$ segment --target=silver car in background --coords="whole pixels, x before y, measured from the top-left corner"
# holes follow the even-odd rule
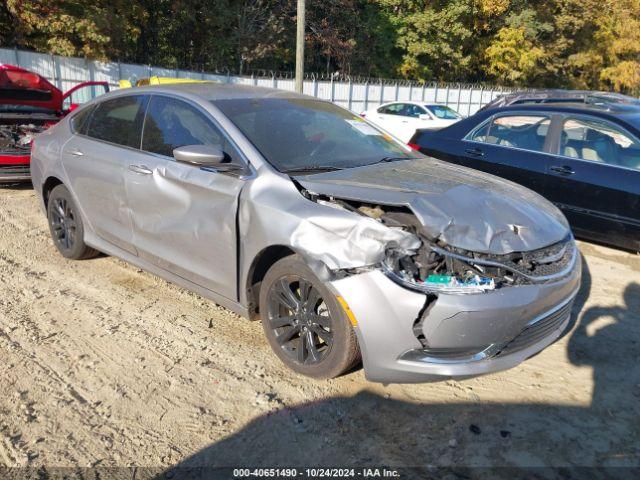
[[[403,146],[361,118],[328,102],[277,90],[218,84],[184,84],[123,90],[105,95],[86,105],[37,138],[32,153],[32,181],[48,219],[54,243],[63,256],[73,259],[88,258],[104,251],[191,290],[246,317],[262,320],[266,337],[279,359],[297,372],[317,378],[336,377],[362,362],[368,379],[383,382],[413,382],[481,374],[511,368],[555,341],[569,322],[571,306],[580,284],[580,257],[565,219],[553,205],[529,190],[492,176],[425,157]]]

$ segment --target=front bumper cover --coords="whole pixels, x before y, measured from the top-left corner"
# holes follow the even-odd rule
[[[558,338],[569,323],[571,306],[580,285],[581,264],[579,256],[571,272],[560,280],[549,283],[508,287],[485,293],[465,295],[438,294],[436,299],[425,294],[406,289],[395,283],[380,271],[375,270],[334,281],[331,286],[348,303],[358,322],[356,329],[363,357],[364,370],[368,379],[385,383],[404,383],[440,380],[449,377],[467,377],[504,370],[515,366],[546,347]],[[434,357],[429,351],[466,351],[470,354],[450,358]],[[422,343],[415,334],[416,327],[424,334]],[[531,328],[538,323],[539,328]]]

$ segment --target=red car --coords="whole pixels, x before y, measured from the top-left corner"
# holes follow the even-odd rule
[[[30,148],[34,136],[56,123],[68,113],[78,106],[79,101],[72,103],[73,95],[87,99],[109,90],[109,83],[93,81],[81,83],[65,93],[37,74],[13,65],[0,64],[0,183],[7,183],[30,180]],[[81,92],[86,88],[90,88],[89,92]]]

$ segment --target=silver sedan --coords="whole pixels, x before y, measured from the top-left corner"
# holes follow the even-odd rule
[[[368,379],[383,382],[412,382],[481,374],[511,368],[552,343],[569,323],[571,305],[580,283],[580,257],[565,218],[554,206],[529,190],[498,178],[419,155],[357,116],[328,102],[277,90],[218,84],[185,84],[122,90],[103,96],[87,104],[35,140],[32,156],[32,181],[46,213],[55,247],[68,259],[85,259],[102,252],[118,257],[195,292],[248,318],[261,319],[267,339],[277,356],[294,371],[316,378],[336,377],[362,362]]]

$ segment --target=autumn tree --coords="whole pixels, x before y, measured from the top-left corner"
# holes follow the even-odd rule
[[[306,71],[386,77],[397,77],[425,81],[458,81],[499,83],[506,86],[608,89],[640,94],[640,0],[307,0]],[[227,69],[237,72],[247,72],[252,69],[294,70],[296,0],[94,0],[90,2],[75,0],[3,0],[0,6],[0,45],[57,54],[116,60],[175,68],[201,70]]]

